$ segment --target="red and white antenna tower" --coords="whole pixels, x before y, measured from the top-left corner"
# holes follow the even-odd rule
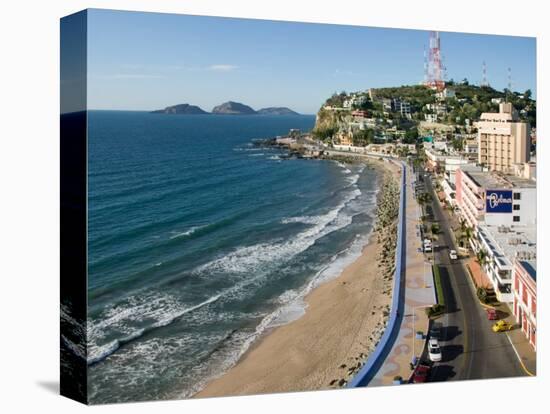
[[[440,91],[445,88],[445,83],[442,77],[443,67],[441,57],[440,41],[439,32],[435,31],[430,31],[429,48],[428,59],[427,78],[426,85],[430,87],[434,88]]]

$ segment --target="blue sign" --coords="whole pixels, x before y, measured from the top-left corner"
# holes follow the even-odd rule
[[[513,210],[513,192],[510,190],[486,190],[486,213],[511,213]]]

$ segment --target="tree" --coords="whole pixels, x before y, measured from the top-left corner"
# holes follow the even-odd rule
[[[476,260],[480,265],[482,267],[486,264],[488,260],[488,256],[487,252],[483,249],[480,249],[476,254]]]
[[[425,192],[420,194],[419,194],[417,198],[418,202],[422,205],[428,203],[432,201],[432,197],[429,193]]]
[[[419,136],[418,131],[416,127],[410,129],[405,132],[405,136],[403,140],[403,143],[412,144],[417,142]]]
[[[469,227],[466,221],[467,220],[461,219],[460,222],[460,231],[458,239],[461,246],[462,247],[472,238],[473,234],[473,228]]]
[[[373,103],[368,96],[365,96],[365,97],[364,101],[360,104],[355,104],[353,105],[353,109],[366,110],[372,110],[374,107]]]
[[[524,95],[524,99],[528,100],[531,99],[532,93],[533,92],[529,89],[528,89],[524,92],[523,97]]]
[[[337,131],[338,130],[336,126],[328,126],[330,127],[314,128],[312,132],[314,136],[318,139],[325,141],[332,138]]]
[[[457,151],[463,151],[464,147],[464,143],[463,139],[459,138],[453,138],[451,143],[453,148]]]
[[[353,133],[353,144],[356,146],[365,146],[373,142],[374,138],[374,131],[371,129],[367,129],[363,130],[359,130]]]

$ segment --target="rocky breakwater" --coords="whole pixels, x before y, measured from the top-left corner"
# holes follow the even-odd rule
[[[376,265],[382,280],[382,293],[387,299],[384,304],[375,305],[366,317],[372,320],[374,328],[366,338],[359,338],[364,347],[362,351],[350,357],[339,366],[343,376],[334,379],[328,384],[330,388],[336,388],[345,387],[348,383],[359,371],[376,348],[388,324],[390,313],[390,307],[395,269],[395,260],[397,237],[397,227],[399,211],[399,198],[400,190],[396,179],[396,175],[388,170],[384,169],[383,182],[377,200],[377,221],[372,235],[378,246],[376,260]]]

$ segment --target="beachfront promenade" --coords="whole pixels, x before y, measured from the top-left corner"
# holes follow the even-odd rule
[[[421,249],[420,222],[421,210],[414,196],[414,174],[409,166],[406,166],[406,184],[407,188],[405,200],[405,228],[403,234],[405,242],[405,250],[403,258],[404,307],[398,334],[382,365],[367,386],[390,385],[394,382],[394,378],[399,376],[406,382],[412,373],[410,366],[413,356],[420,357],[425,345],[425,339],[421,336],[417,338],[416,332],[421,331],[425,337],[428,331],[429,321],[424,309],[436,303],[435,293],[431,268],[431,264],[427,262]]]
[[[414,174],[411,167],[401,161],[377,155],[376,158],[384,158],[391,162],[403,167],[405,174],[405,196],[400,213],[405,215],[402,231],[397,242],[401,243],[402,257],[397,248],[395,284],[393,293],[392,318],[386,329],[387,331],[378,346],[363,368],[347,386],[351,387],[389,385],[394,384],[394,378],[399,377],[406,382],[412,374],[410,364],[414,357],[420,358],[424,349],[429,326],[429,320],[424,309],[436,303],[435,291],[432,274],[431,265],[426,259],[422,250],[422,243],[420,231],[421,221],[421,209],[414,195]],[[351,156],[373,158],[375,154],[362,154],[344,153]],[[328,151],[329,155],[341,155],[345,152],[335,151]],[[416,332],[423,332],[417,337]],[[401,267],[401,275],[397,274]]]

